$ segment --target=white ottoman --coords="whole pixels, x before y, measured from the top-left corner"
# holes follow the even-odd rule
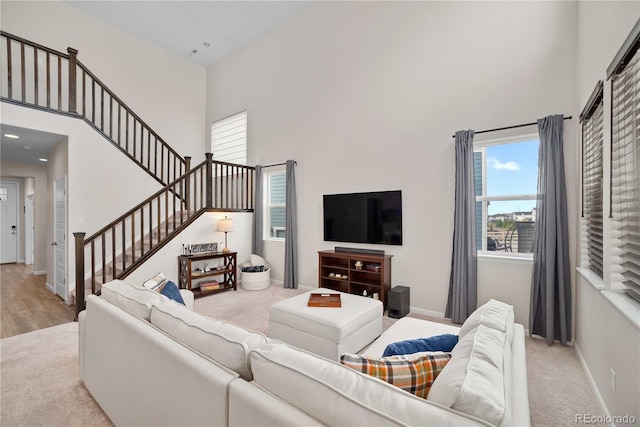
[[[355,353],[362,349],[377,338],[382,332],[382,326],[383,304],[378,300],[339,292],[321,288],[278,302],[270,307],[268,336],[335,361],[339,360],[341,354],[346,352]],[[338,308],[322,307],[307,307],[310,293],[340,293],[342,307]]]

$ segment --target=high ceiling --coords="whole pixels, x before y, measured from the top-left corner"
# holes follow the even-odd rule
[[[300,1],[79,1],[67,0],[71,5],[192,61],[202,65],[207,66],[257,39],[309,4],[308,0]]]
[[[311,3],[307,0],[295,1],[80,1],[68,0],[69,4],[198,64],[207,66],[250,43],[271,30]],[[52,147],[63,140],[65,136],[10,126],[1,125],[1,135],[0,156],[1,160],[35,164],[40,164],[40,158],[45,158]],[[7,138],[4,134],[14,134],[21,137],[17,139]]]

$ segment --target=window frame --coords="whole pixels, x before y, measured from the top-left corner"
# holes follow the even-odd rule
[[[520,200],[525,201],[536,201],[538,197],[537,193],[533,194],[509,195],[501,195],[493,196],[487,195],[487,163],[486,148],[494,146],[534,141],[533,140],[540,142],[538,133],[526,133],[512,136],[479,141],[474,141],[473,147],[475,152],[482,152],[482,171],[482,196],[476,196],[476,202],[482,203],[482,248],[477,250],[478,255],[485,257],[506,258],[520,258],[528,260],[533,260],[533,253],[503,252],[487,250],[487,234],[488,208],[489,202],[510,201],[516,201]]]
[[[278,242],[283,243],[287,239],[284,237],[277,237],[271,236],[270,224],[271,216],[271,207],[282,207],[286,209],[286,192],[285,195],[285,203],[281,203],[271,204],[271,180],[273,175],[285,175],[285,187],[286,185],[286,169],[283,167],[278,167],[268,171],[263,171],[263,194],[267,197],[263,197],[263,239],[266,241]]]
[[[604,187],[605,145],[604,141],[605,133],[604,121],[605,117],[604,96],[604,87],[603,82],[599,81],[594,90],[580,116],[581,128],[581,158],[582,162],[581,181],[581,206],[582,210],[581,233],[581,265],[594,273],[603,281],[605,274],[605,255],[604,232],[605,228],[604,221],[604,208],[605,204]],[[601,231],[599,236],[589,224],[600,221]],[[594,188],[593,179],[600,178],[599,187]],[[600,153],[599,163],[594,153],[597,149]],[[600,262],[596,259],[599,255]]]
[[[212,122],[210,128],[210,138],[209,149],[213,156],[213,160],[234,164],[247,165],[248,151],[248,110],[244,110],[239,112],[217,120]],[[216,150],[214,148],[215,140],[214,142],[215,127],[224,126],[226,121],[233,124],[234,120],[239,121],[244,119],[244,131],[245,135],[242,145],[244,149],[243,162],[230,161],[225,159],[216,158]]]

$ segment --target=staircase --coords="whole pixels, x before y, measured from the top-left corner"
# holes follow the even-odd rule
[[[114,279],[123,279],[161,249],[205,212],[253,212],[255,167],[213,161],[211,153],[206,153],[206,161],[191,169],[189,157],[183,158],[174,150],[77,58],[78,51],[69,47],[65,54],[0,30],[0,63],[7,65],[2,70],[0,101],[81,119],[90,126],[163,186],[160,190],[86,239],[86,233],[75,233],[75,294],[76,314],[85,308],[85,293],[98,293],[104,283]]]

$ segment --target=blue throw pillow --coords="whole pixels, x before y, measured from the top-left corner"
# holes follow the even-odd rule
[[[451,334],[443,334],[426,338],[422,338],[391,343],[386,347],[382,357],[397,355],[414,354],[412,353],[435,351],[451,352],[458,341],[458,336]]]
[[[160,292],[163,295],[184,305],[186,305],[182,297],[178,287],[175,283],[171,281],[167,281],[167,282],[163,287]]]

